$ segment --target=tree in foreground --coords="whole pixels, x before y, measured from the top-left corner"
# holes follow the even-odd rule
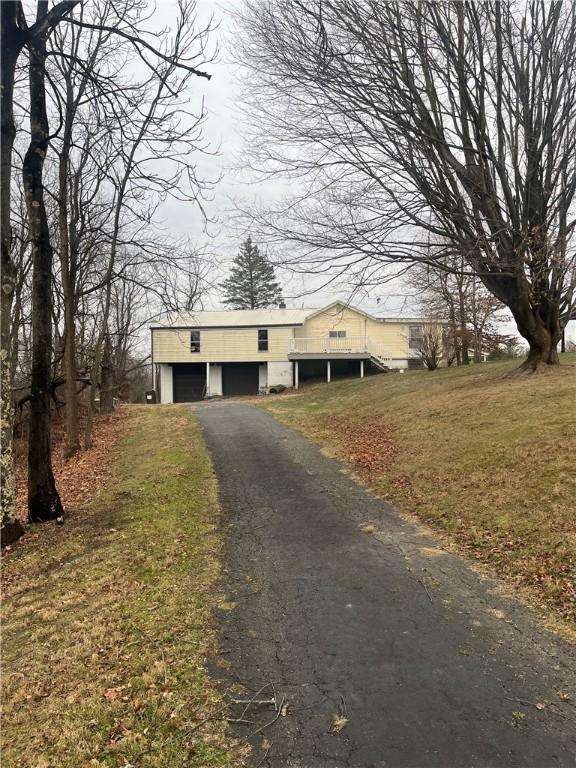
[[[29,178],[31,166],[37,166],[33,172],[40,180],[45,149],[43,113],[44,107],[37,95],[39,79],[38,65],[45,54],[45,41],[48,34],[73,8],[77,0],[59,2],[49,10],[47,2],[39,2],[35,22],[28,27],[21,3],[6,0],[1,5],[1,42],[2,56],[1,79],[1,178],[0,186],[1,208],[2,297],[0,358],[1,372],[1,415],[0,491],[1,523],[0,532],[3,546],[19,538],[24,530],[15,515],[16,502],[13,457],[13,422],[11,330],[12,305],[18,276],[11,254],[10,202],[11,197],[12,157],[16,131],[14,116],[14,91],[17,62],[24,48],[29,47],[33,61],[30,65],[30,72],[35,74],[30,82],[32,99],[35,103],[35,117],[41,122],[33,127],[34,135],[32,142],[38,157],[28,156]],[[36,260],[38,255],[38,242],[44,237],[41,231],[43,211],[37,211],[38,191],[30,185],[25,196],[37,215],[32,225]],[[39,266],[36,262],[34,279],[38,286]]]
[[[376,0],[248,0],[239,22],[241,30],[240,59],[249,68],[247,110],[253,132],[248,143],[252,164],[269,176],[284,174],[300,192],[274,209],[251,211],[250,218],[265,243],[284,239],[295,254],[296,269],[340,275],[357,282],[386,274],[386,263],[428,262],[427,243],[431,234],[447,245],[432,263],[444,268],[444,257],[464,253],[466,272],[477,275],[489,291],[509,308],[530,351],[522,369],[530,372],[558,364],[557,345],[574,299],[574,196],[576,185],[576,4],[533,0],[524,3],[380,2]]]
[[[178,0],[177,28],[157,33],[153,45],[144,25],[147,19],[145,4],[128,0],[90,4],[77,0],[68,0],[50,5],[49,0],[36,0],[35,23],[27,25],[28,4],[7,0],[2,5],[2,334],[0,354],[2,366],[2,544],[17,538],[23,531],[15,516],[13,452],[13,340],[18,338],[18,286],[21,276],[11,254],[14,249],[10,217],[11,174],[16,128],[14,116],[15,78],[19,58],[26,51],[29,99],[20,99],[27,118],[29,145],[21,164],[33,274],[30,292],[31,342],[30,394],[22,398],[31,405],[28,447],[28,504],[30,522],[60,518],[63,511],[51,467],[51,399],[59,407],[54,389],[62,383],[53,375],[63,346],[69,374],[63,383],[74,395],[66,403],[68,414],[76,411],[77,362],[70,339],[75,336],[75,320],[87,318],[78,303],[88,301],[96,312],[95,328],[101,329],[94,355],[92,386],[100,377],[102,340],[109,337],[112,283],[126,279],[125,265],[115,256],[149,223],[157,206],[146,200],[145,188],[152,197],[163,183],[182,199],[198,201],[203,189],[191,161],[181,159],[197,147],[203,115],[197,116],[195,125],[181,123],[180,115],[192,117],[185,94],[186,84],[192,77],[210,77],[195,66],[203,60],[207,30],[195,33],[195,0]],[[108,262],[103,279],[96,277],[93,260],[88,274],[77,268],[83,258],[79,222],[89,218],[92,234],[100,230],[99,260]],[[114,76],[128,53],[137,53],[146,70],[139,89],[133,77],[121,80]],[[57,309],[58,285],[64,286],[66,343],[60,344]],[[110,194],[114,200],[113,232],[104,232],[99,211]],[[96,159],[99,176],[88,197],[78,193],[86,190],[87,158]],[[59,146],[59,184],[50,173],[49,147]],[[112,133],[119,148],[112,155],[106,151],[111,142],[95,140]],[[71,454],[78,448],[77,422],[69,432]],[[161,159],[169,180],[151,168],[155,158]],[[129,169],[116,173],[126,153]],[[55,250],[60,257],[60,276],[54,264]],[[64,78],[54,76],[54,58]],[[132,223],[120,235],[120,220]],[[108,41],[109,60],[99,42]],[[130,110],[143,120],[125,119]],[[54,228],[54,208],[58,209],[58,226]],[[82,142],[88,132],[94,144]],[[140,215],[135,212],[134,200],[138,202]],[[100,306],[101,289],[106,293]]]
[[[230,275],[222,284],[224,295],[223,303],[235,309],[254,309],[263,308],[278,304],[281,300],[281,288],[276,278],[273,266],[264,255],[260,253],[258,245],[253,244],[250,235],[242,244],[238,254],[234,260]]]

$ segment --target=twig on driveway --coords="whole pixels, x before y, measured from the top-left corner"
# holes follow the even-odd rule
[[[285,699],[285,696],[282,696],[276,714],[273,719],[272,719],[251,733],[247,738],[250,739],[260,732],[272,725],[278,720],[281,715],[283,711],[283,707]]]
[[[239,717],[240,721],[247,713],[250,706],[273,706],[276,708],[277,701],[275,691],[273,697],[269,699],[256,699],[265,689],[270,687],[274,690],[273,682],[269,682],[263,686],[248,700],[237,699],[230,697],[230,702],[232,705],[245,706]]]
[[[229,718],[229,717],[225,719],[229,723],[238,724],[242,724],[255,725],[254,721],[240,718]]]
[[[417,579],[417,580],[423,587],[431,603],[433,602],[432,598],[428,589],[425,583],[422,579],[418,578]]]

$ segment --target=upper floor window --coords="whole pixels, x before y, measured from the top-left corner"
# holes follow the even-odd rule
[[[422,346],[423,336],[423,326],[419,325],[409,325],[409,349],[418,349]]]
[[[268,329],[258,329],[258,351],[268,351]]]
[[[200,339],[200,331],[191,331],[190,338],[190,353],[200,353],[201,344]]]
[[[344,330],[333,330],[329,331],[329,337],[332,338],[345,338],[346,336],[346,331]]]

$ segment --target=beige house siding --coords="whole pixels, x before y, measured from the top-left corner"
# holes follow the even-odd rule
[[[287,362],[291,338],[327,338],[331,331],[345,331],[347,338],[368,338],[373,345],[377,346],[385,357],[397,362],[396,367],[406,367],[407,358],[418,356],[416,352],[409,349],[409,322],[398,322],[380,321],[353,308],[336,303],[316,313],[311,310],[312,317],[305,320],[303,325],[237,327],[229,326],[199,328],[201,337],[201,353],[190,353],[190,338],[191,328],[165,327],[152,329],[152,344],[153,360],[159,364],[166,363]],[[258,352],[258,329],[268,329],[268,352]],[[230,312],[230,320],[236,319],[236,313]],[[416,324],[427,326],[426,320],[422,320]],[[212,319],[211,313],[206,313],[208,321]]]
[[[258,328],[231,328],[199,329],[201,337],[200,353],[190,353],[190,329],[152,329],[152,355],[155,363],[234,362],[283,361],[287,359],[289,343],[294,331],[293,327],[270,327],[268,331],[268,352],[258,352]]]
[[[382,323],[350,308],[341,306],[336,306],[329,308],[306,321],[303,327],[297,328],[295,332],[295,337],[327,337],[332,330],[346,331],[347,337],[367,337],[375,344],[382,345],[389,357],[405,359],[408,357],[408,325],[400,323]]]
[[[334,307],[330,307],[311,318],[306,320],[304,326],[296,329],[295,336],[306,337],[325,337],[329,335],[329,331],[334,330],[345,330],[348,337],[362,337],[367,335],[367,324],[369,320],[366,316],[347,307],[339,306]]]
[[[369,326],[368,335],[373,342],[384,347],[388,356],[393,359],[406,359],[409,354],[409,350],[408,343],[409,339],[408,332],[408,326],[400,323],[381,323],[368,320]]]

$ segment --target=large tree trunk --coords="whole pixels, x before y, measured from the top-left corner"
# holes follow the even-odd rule
[[[510,306],[519,331],[528,343],[529,347],[527,358],[515,372],[520,373],[532,373],[548,369],[559,365],[559,358],[557,348],[562,335],[562,331],[558,311],[549,310],[543,318],[537,310],[523,302]]]
[[[63,517],[63,509],[53,476],[51,456],[50,393],[52,345],[52,262],[53,256],[43,192],[43,167],[48,145],[48,122],[46,108],[45,83],[46,35],[41,34],[29,45],[30,123],[31,141],[23,163],[23,175],[32,247],[33,270],[32,291],[32,358],[29,445],[28,450],[28,513],[31,523]],[[47,3],[39,3],[39,14],[43,5],[47,11]]]
[[[10,544],[19,538],[25,530],[16,517],[16,500],[13,449],[13,431],[14,409],[12,390],[13,381],[12,354],[11,313],[17,275],[10,251],[10,217],[12,154],[15,135],[15,126],[13,116],[13,98],[15,66],[23,44],[23,37],[17,27],[17,2],[1,2],[1,95],[0,99],[1,139],[0,197],[1,215],[1,299],[0,328],[0,439],[1,443],[0,468],[0,537],[2,545]]]

